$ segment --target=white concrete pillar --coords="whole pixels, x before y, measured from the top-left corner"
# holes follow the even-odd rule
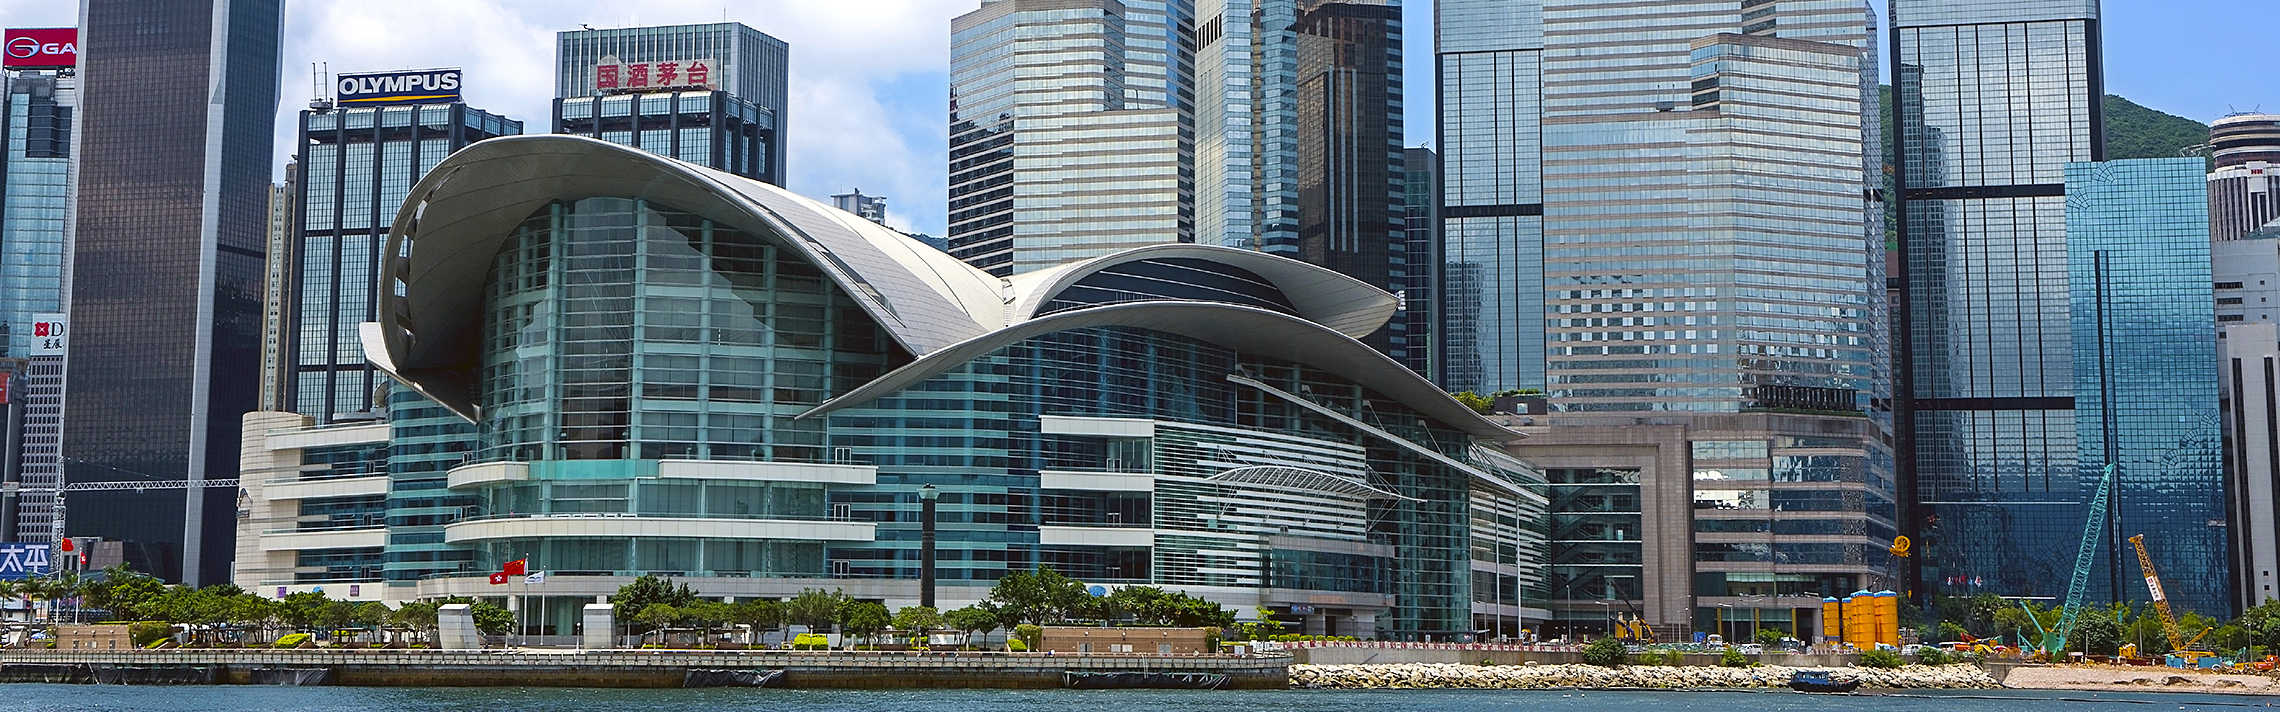
[[[468,604],[447,604],[438,608],[438,649],[455,650],[478,649],[482,647],[480,632],[475,626],[472,616],[472,607]]]

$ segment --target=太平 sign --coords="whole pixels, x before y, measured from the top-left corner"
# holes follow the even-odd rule
[[[460,101],[461,69],[436,69],[358,74],[340,74],[335,79],[336,100],[340,106],[400,103],[444,103]]]

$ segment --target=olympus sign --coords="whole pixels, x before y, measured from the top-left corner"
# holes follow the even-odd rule
[[[461,69],[440,69],[362,74],[342,74],[337,77],[335,87],[338,103],[343,106],[363,104],[410,103],[444,103],[460,101]]]

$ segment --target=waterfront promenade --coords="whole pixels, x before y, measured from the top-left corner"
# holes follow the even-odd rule
[[[127,684],[308,684],[365,686],[456,686],[647,687],[745,686],[836,688],[1056,688],[1068,686],[1073,676],[1117,675],[1152,686],[1196,686],[1250,689],[1287,687],[1289,656],[1196,656],[1133,654],[1058,655],[1047,653],[848,651],[568,650],[534,649],[474,650],[179,649],[147,651],[0,650],[0,682],[117,682]]]

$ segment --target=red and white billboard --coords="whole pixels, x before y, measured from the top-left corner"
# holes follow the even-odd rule
[[[11,28],[4,31],[4,40],[0,40],[0,68],[13,69],[61,68],[75,66],[77,51],[77,28]]]

